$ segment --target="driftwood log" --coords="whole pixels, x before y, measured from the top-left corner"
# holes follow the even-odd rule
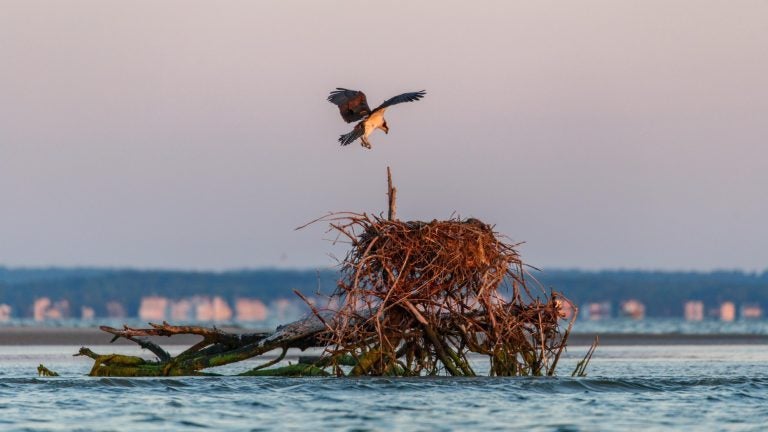
[[[167,323],[159,324],[150,324],[150,328],[133,328],[125,326],[121,329],[104,326],[100,326],[101,330],[114,335],[112,341],[122,338],[132,341],[156,355],[157,360],[147,360],[141,357],[114,354],[100,355],[83,346],[76,355],[89,357],[95,361],[89,375],[94,376],[174,376],[202,374],[203,369],[225,365],[259,356],[274,350],[280,350],[280,354],[274,359],[255,368],[243,375],[254,374],[281,361],[289,348],[297,348],[302,350],[319,345],[318,335],[326,329],[326,325],[320,317],[312,315],[306,318],[280,327],[273,333],[258,333],[236,334],[227,332],[214,328],[191,326],[175,326]],[[146,338],[151,337],[164,336],[169,337],[182,334],[202,336],[201,341],[174,357],[156,343]],[[318,374],[318,370],[303,365],[282,371],[274,371],[269,374],[287,373],[292,375]]]

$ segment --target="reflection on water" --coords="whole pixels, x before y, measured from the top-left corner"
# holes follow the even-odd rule
[[[647,334],[756,334],[768,335],[768,320],[739,320],[731,322],[726,322],[718,320],[688,321],[681,318],[649,318],[638,320],[624,319],[608,319],[592,321],[585,319],[579,319],[575,324],[574,333],[614,333]],[[65,320],[52,320],[39,322],[29,319],[15,319],[0,323],[0,328],[5,327],[47,327],[70,328],[95,328],[100,325],[107,325],[113,327],[120,327],[124,324],[136,327],[146,326],[146,323],[136,318],[129,319],[108,319],[86,320],[71,319]],[[173,322],[179,325],[199,325],[262,330],[273,329],[280,323],[272,322],[259,323],[231,321],[232,322]]]

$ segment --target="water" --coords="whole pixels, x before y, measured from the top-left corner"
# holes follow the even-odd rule
[[[580,319],[575,323],[574,333],[615,333],[638,334],[749,334],[768,335],[768,320],[739,320],[728,322],[712,319],[700,321],[687,321],[681,318],[647,318],[643,320],[635,320],[624,318],[609,319],[593,321],[586,319]],[[71,319],[36,321],[30,318],[15,318],[0,323],[0,331],[5,327],[25,327],[92,328],[103,325],[119,328],[124,324],[135,327],[143,327],[147,323],[137,318],[115,318],[91,320]],[[216,325],[220,327],[262,330],[271,329],[290,320],[285,319],[278,322],[245,322],[241,321],[219,322],[199,322],[195,321],[185,322],[181,321],[173,323],[180,325],[202,325],[207,326]]]
[[[580,320],[575,324],[574,333],[612,333],[635,334],[706,334],[710,335],[741,334],[768,335],[768,320],[738,320],[730,322],[725,322],[718,320],[689,321],[679,318],[650,318],[642,320],[622,319],[613,319],[593,321],[587,320]]]
[[[137,378],[91,378],[85,376],[92,363],[86,359],[70,357],[76,347],[0,347],[0,430],[295,430],[544,430],[551,431],[638,430],[712,430],[763,431],[768,423],[768,347],[761,345],[742,346],[609,346],[599,348],[586,378],[422,378],[414,379],[392,378],[270,378],[248,377]],[[586,347],[573,347],[562,365],[561,374],[567,376]],[[35,369],[40,362],[63,375],[57,378],[37,378]],[[96,352],[138,352],[130,347],[93,347]],[[234,373],[254,366],[253,362],[226,367],[219,372]]]

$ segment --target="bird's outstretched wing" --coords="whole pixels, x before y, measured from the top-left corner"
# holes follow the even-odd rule
[[[411,102],[416,101],[422,98],[426,93],[425,89],[420,91],[404,93],[386,100],[379,106],[373,111],[375,111],[387,108],[389,106],[405,102]]]
[[[328,101],[338,106],[341,115],[344,120],[349,123],[359,120],[370,114],[371,111],[367,103],[365,94],[361,91],[351,90],[342,88],[338,88],[331,92],[328,98]]]

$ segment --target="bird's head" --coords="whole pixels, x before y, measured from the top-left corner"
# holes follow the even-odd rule
[[[382,126],[383,131],[384,129],[385,134],[388,134],[389,130],[388,124],[387,124],[385,120]]]

